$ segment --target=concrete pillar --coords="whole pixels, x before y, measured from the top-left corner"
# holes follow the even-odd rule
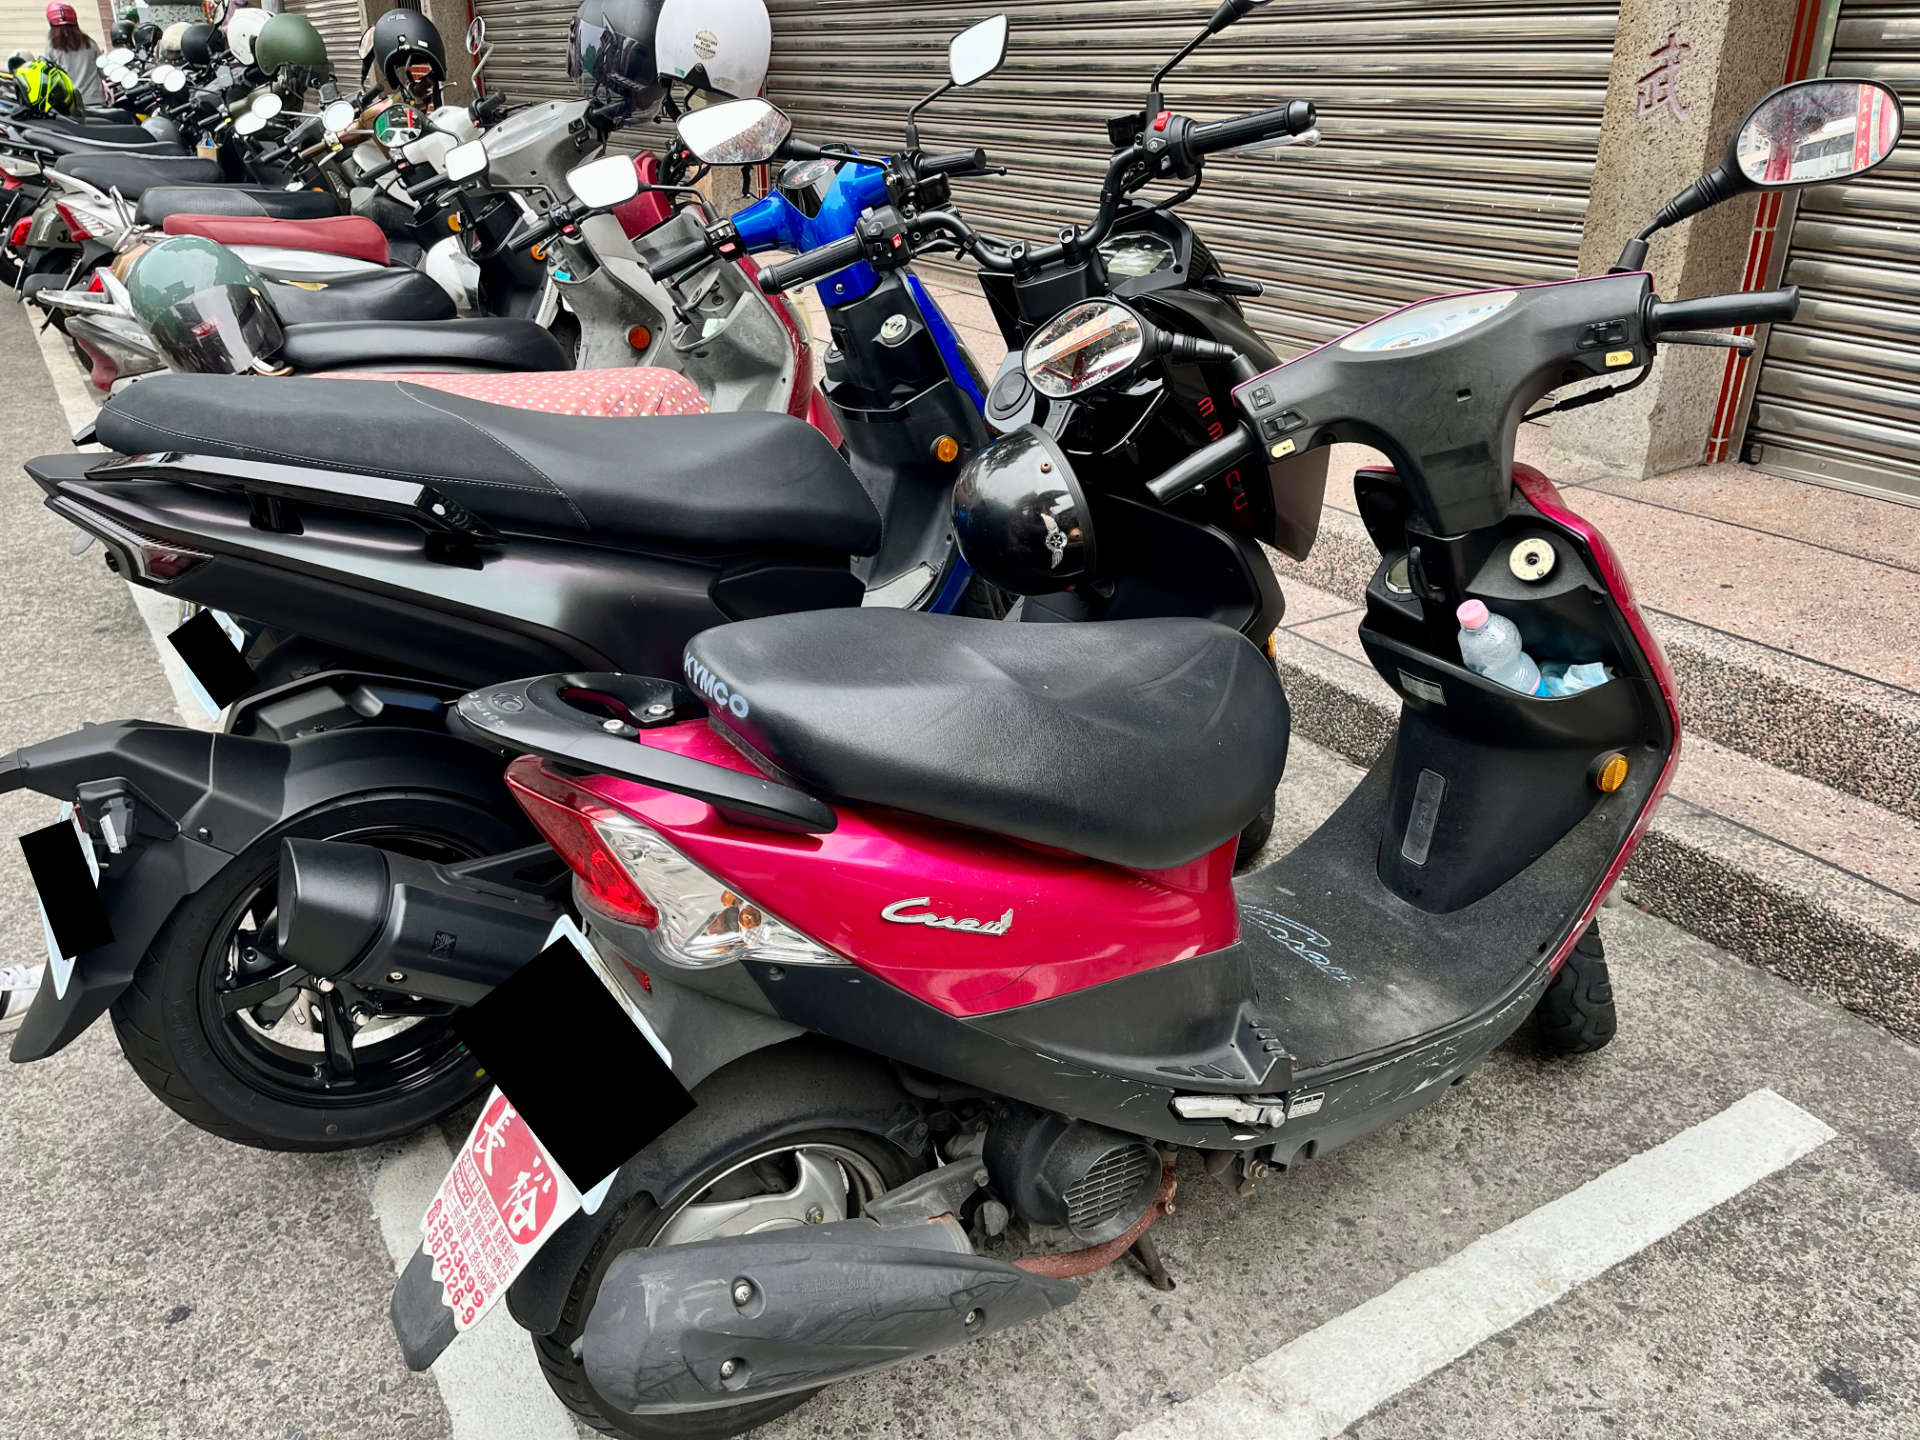
[[[1622,247],[1672,196],[1717,164],[1747,110],[1782,80],[1798,0],[1623,0],[1580,258],[1581,275],[1603,274],[1616,260]],[[1553,445],[1570,458],[1638,479],[1697,464],[1703,458],[1726,361],[1725,351],[1686,347],[1663,348],[1645,385],[1620,400],[1555,417]],[[1739,290],[1742,284],[1757,199],[1743,196],[1665,231],[1652,242],[1648,265],[1658,294],[1671,298]]]

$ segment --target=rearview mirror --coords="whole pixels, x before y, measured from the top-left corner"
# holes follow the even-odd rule
[[[443,169],[450,180],[461,181],[484,174],[488,167],[488,157],[483,141],[475,140],[457,146],[447,153]]]
[[[176,69],[170,69],[160,84],[165,92],[175,94],[182,92],[186,88],[187,78],[184,73]]]
[[[464,44],[469,56],[477,56],[485,45],[487,30],[485,18],[477,15],[470,23],[466,30]]]
[[[108,65],[116,67],[123,67],[127,65],[135,58],[132,50],[125,47],[116,47],[105,54],[101,61],[102,65]]]
[[[1146,328],[1139,316],[1126,305],[1110,300],[1090,300],[1067,308],[1037,330],[1023,350],[1023,372],[1036,390],[1052,399],[1069,399],[1128,371],[1140,360],[1146,344]]]
[[[949,63],[951,82],[956,86],[968,86],[994,73],[1004,62],[1008,33],[1008,18],[1002,13],[984,20],[953,37],[949,47]]]
[[[257,134],[265,128],[266,119],[256,111],[250,111],[238,117],[234,122],[234,132],[242,137]]]
[[[1751,187],[1774,191],[1858,176],[1886,160],[1901,137],[1904,117],[1899,96],[1876,82],[1818,77],[1786,86],[1765,97],[1746,118],[1736,135],[1729,156],[1730,164]]]
[[[632,160],[624,154],[607,156],[571,170],[566,177],[568,187],[578,202],[592,209],[610,209],[633,198],[639,193],[640,179]]]
[[[351,128],[356,117],[355,109],[352,103],[346,100],[336,100],[323,107],[321,113],[323,127],[328,133],[337,135]]]
[[[746,99],[717,105],[683,115],[676,130],[683,144],[700,160],[711,165],[747,165],[761,163],[774,158],[792,130],[788,116],[763,99]]]
[[[258,118],[263,124],[281,114],[285,104],[280,96],[269,89],[257,94],[248,104],[248,114]]]

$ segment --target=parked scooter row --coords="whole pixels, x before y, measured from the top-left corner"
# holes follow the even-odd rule
[[[802,252],[753,276],[767,294],[817,283],[833,330],[821,393],[840,443],[773,405],[646,419],[558,414],[494,403],[504,377],[305,379],[191,373],[143,378],[109,400],[94,433],[115,454],[43,457],[29,473],[128,579],[238,617],[243,654],[204,615],[183,644],[230,701],[218,734],[141,721],[95,727],[6,756],[0,783],[63,800],[73,817],[36,838],[51,965],[13,1054],[42,1059],[110,1010],[128,1058],[168,1104],[204,1128],[253,1144],[323,1149],[404,1133],[498,1081],[394,1294],[395,1330],[421,1367],[506,1294],[559,1396],[593,1425],[627,1436],[742,1433],[833,1382],[988,1335],[1071,1302],[1072,1280],[1129,1252],[1163,1278],[1149,1228],[1170,1211],[1181,1149],[1242,1184],[1383,1126],[1444,1094],[1533,1013],[1563,1053],[1604,1045],[1614,1021],[1594,916],[1665,791],[1681,744],[1671,677],[1605,541],[1512,453],[1520,421],[1633,384],[1547,400],[1564,385],[1644,372],[1662,343],[1752,344],[1719,331],[1792,318],[1793,290],[1663,302],[1643,266],[1652,234],[1739,194],[1848,178],[1883,161],[1901,134],[1899,100],[1873,84],[1829,78],[1786,87],[1755,107],[1718,168],[1666,206],[1605,276],[1427,300],[1281,364],[1239,316],[1246,293],[1170,210],[1133,198],[1155,179],[1199,186],[1210,156],[1312,136],[1308,101],[1202,122],[1167,104],[1168,64],[1122,120],[1096,212],[1049,244],[981,234],[953,202],[951,179],[991,171],[982,151],[874,157],[795,138],[772,105],[748,99],[682,114],[674,166],[788,164],[778,191],[724,222],[680,210],[618,252],[609,211],[643,193],[630,161],[588,161],[510,232],[514,242],[671,290],[774,246]],[[1328,443],[1365,442],[1392,462],[1355,480],[1379,558],[1359,636],[1405,706],[1393,741],[1348,802],[1290,854],[1235,876],[1263,833],[1287,754],[1288,706],[1263,647],[1282,603],[1262,542],[1304,556],[1317,528]],[[512,114],[444,156],[445,184],[500,194],[553,170],[593,100]],[[1457,609],[1502,615],[1529,649],[1608,677],[1576,695],[1523,695],[1460,663]],[[1019,354],[986,386],[908,265],[965,253]],[[999,68],[1008,39],[1000,16],[955,37],[949,80],[964,87]],[[604,1084],[626,1099],[584,1124],[577,1096]],[[1255,6],[1227,0],[1177,61]],[[714,317],[677,307],[689,355]]]

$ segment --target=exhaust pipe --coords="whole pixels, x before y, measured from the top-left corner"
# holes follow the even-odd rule
[[[383,989],[404,988],[408,993],[459,1005],[475,1004],[539,952],[561,911],[558,905],[527,892],[480,880],[445,867],[358,844],[290,838],[282,844],[277,937],[280,956],[316,976]]]
[[[581,1358],[596,1392],[622,1410],[637,1415],[697,1411],[808,1390],[966,1343],[1049,1313],[1076,1298],[1078,1287],[973,1253],[962,1226],[949,1215],[929,1222],[885,1227],[863,1218],[622,1253],[608,1268],[581,1338]]]

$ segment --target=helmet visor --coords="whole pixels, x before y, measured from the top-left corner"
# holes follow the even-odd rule
[[[245,285],[229,284],[206,288],[171,306],[165,319],[151,328],[152,337],[172,369],[193,373],[238,374],[275,368],[284,333],[275,314],[261,295]]]
[[[618,95],[635,95],[657,85],[651,44],[606,27],[585,21],[576,14],[571,23],[567,73],[572,80],[606,88]]]

